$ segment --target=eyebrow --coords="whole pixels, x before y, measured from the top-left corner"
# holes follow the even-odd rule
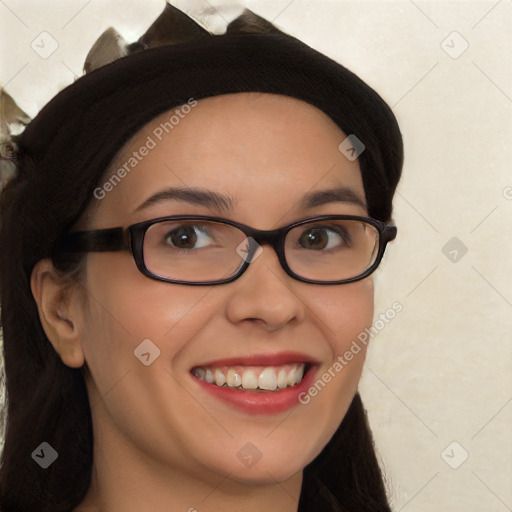
[[[163,202],[172,201],[179,201],[214,209],[223,212],[232,210],[233,205],[233,201],[230,196],[222,194],[205,189],[193,187],[172,187],[161,191],[151,196],[133,211],[137,212]],[[306,209],[337,202],[354,204],[365,209],[367,208],[366,202],[359,197],[358,194],[351,189],[346,187],[337,187],[339,188],[316,191],[308,193],[303,197],[299,204],[300,207]]]
[[[306,208],[311,208],[331,203],[341,202],[344,203],[354,204],[363,208],[363,209],[367,209],[367,205],[365,200],[361,199],[357,193],[348,187],[339,187],[334,189],[330,189],[311,192],[304,196],[301,202],[301,207]]]
[[[185,202],[214,209],[220,211],[228,211],[232,209],[233,200],[228,196],[201,188],[179,187],[175,188],[168,188],[153,195],[136,208],[135,212],[137,212],[160,203],[172,200],[177,201]]]

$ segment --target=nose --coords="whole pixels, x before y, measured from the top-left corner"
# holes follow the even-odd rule
[[[268,332],[276,331],[291,323],[300,323],[305,317],[306,306],[297,294],[296,288],[302,284],[287,275],[280,265],[277,255],[270,245],[265,244],[261,253],[249,266],[245,273],[236,280],[228,285],[233,289],[227,307],[227,317],[233,324],[247,323],[259,325]]]

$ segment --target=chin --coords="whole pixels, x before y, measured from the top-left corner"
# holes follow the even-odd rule
[[[283,461],[275,461],[275,463],[267,464],[263,465],[261,461],[250,468],[236,468],[229,476],[230,480],[246,485],[262,486],[285,482],[302,473],[304,466],[301,465],[293,467],[287,464],[283,467]]]
[[[308,453],[303,445],[297,444],[287,450],[280,448],[276,451],[268,447],[264,452],[252,459],[248,457],[244,461],[244,457],[237,454],[237,463],[231,464],[228,470],[231,479],[241,483],[256,485],[276,484],[278,482],[284,482],[295,476],[302,473],[305,466],[311,462],[317,454],[311,449]]]

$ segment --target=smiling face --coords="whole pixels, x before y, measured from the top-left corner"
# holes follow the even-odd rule
[[[357,388],[366,351],[362,350],[306,405],[297,401],[298,390],[304,391],[325,374],[365,328],[371,325],[373,314],[373,286],[371,278],[348,284],[323,286],[297,281],[284,272],[273,249],[264,243],[262,252],[238,280],[217,286],[191,286],[154,281],[139,272],[130,252],[88,253],[83,285],[85,306],[77,327],[88,371],[86,377],[93,418],[96,464],[107,451],[121,453],[123,461],[137,461],[137,473],[143,471],[187,474],[207,482],[218,482],[221,474],[239,482],[266,483],[296,479],[300,486],[300,471],[322,450],[343,418]],[[287,97],[238,93],[199,101],[168,133],[157,131],[162,122],[168,121],[172,111],[154,120],[132,138],[111,168],[117,170],[131,158],[141,158],[94,206],[84,228],[97,229],[124,226],[163,216],[187,214],[218,216],[268,231],[307,217],[325,214],[367,215],[364,190],[358,162],[346,159],[337,148],[346,137],[328,117],[310,105]],[[226,380],[232,386],[272,388],[266,391],[247,391],[217,386]],[[148,137],[157,144],[142,157],[140,147],[153,146]]]

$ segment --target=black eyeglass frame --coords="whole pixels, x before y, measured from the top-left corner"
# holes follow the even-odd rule
[[[271,245],[275,252],[284,271],[291,277],[302,282],[325,285],[343,284],[358,281],[367,277],[376,270],[382,259],[388,242],[395,240],[397,233],[397,228],[393,225],[388,225],[381,221],[368,217],[349,215],[324,215],[305,218],[273,230],[259,230],[244,224],[227,219],[210,216],[192,215],[172,215],[153,219],[137,223],[130,226],[87,231],[71,232],[60,236],[55,243],[52,259],[56,266],[65,261],[65,256],[70,253],[103,252],[130,250],[139,271],[147,277],[158,281],[195,286],[225,284],[233,281],[240,277],[248,268],[259,245],[251,243],[251,238],[260,245]],[[195,282],[185,281],[169,278],[154,273],[145,265],[143,250],[145,234],[152,225],[160,222],[181,220],[211,221],[232,226],[243,232],[249,240],[249,244],[247,258],[242,258],[242,263],[236,273],[230,277],[213,281],[199,281]],[[361,274],[351,278],[333,281],[319,281],[306,278],[294,273],[287,264],[285,256],[285,239],[288,232],[297,227],[311,222],[331,220],[354,220],[369,224],[376,228],[379,233],[379,241],[377,255],[373,264]]]

